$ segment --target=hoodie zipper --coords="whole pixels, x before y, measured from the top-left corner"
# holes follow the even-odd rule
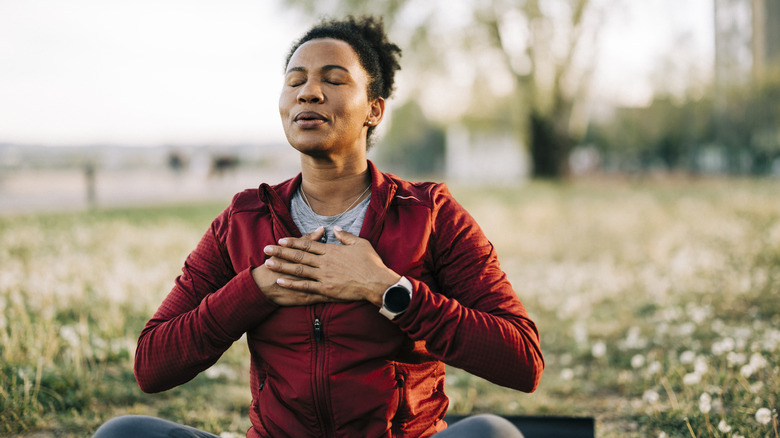
[[[317,305],[312,306],[313,320],[313,333],[314,339],[312,351],[313,351],[313,362],[314,366],[312,372],[314,392],[314,406],[316,415],[323,432],[323,436],[329,437],[335,435],[333,423],[331,418],[328,399],[327,382],[328,377],[326,363],[326,356],[324,334],[324,326],[322,317],[317,312],[318,309],[324,310],[324,305]]]

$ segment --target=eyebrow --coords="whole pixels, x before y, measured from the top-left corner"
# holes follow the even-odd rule
[[[333,70],[341,70],[347,73],[350,73],[348,69],[344,67],[339,65],[330,64],[322,67],[321,70],[325,72]],[[307,72],[307,68],[300,66],[298,67],[292,67],[287,70],[286,74],[293,72]]]

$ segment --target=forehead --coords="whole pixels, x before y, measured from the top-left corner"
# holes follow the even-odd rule
[[[306,42],[297,48],[290,59],[287,70],[303,67],[307,70],[314,70],[327,65],[337,65],[345,68],[353,74],[357,73],[358,70],[362,71],[358,56],[349,43],[341,40],[330,38],[324,38],[320,39],[314,39]]]

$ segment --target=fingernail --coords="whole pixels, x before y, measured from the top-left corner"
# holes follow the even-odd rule
[[[337,224],[335,227],[334,225],[334,230],[337,231],[341,232],[342,231],[344,230],[339,226]]]
[[[285,285],[286,283],[286,281],[284,279],[280,278],[278,279],[277,280],[277,284],[281,285]]]
[[[272,267],[276,265],[276,263],[270,259],[269,259],[264,263],[268,266],[270,266]]]
[[[273,250],[271,246],[269,245],[264,247],[264,251],[265,253],[271,255]]]
[[[316,232],[322,230],[324,230],[324,226],[320,226],[314,231]]]
[[[278,243],[281,245],[286,245],[287,243],[287,239],[283,238],[278,241]]]

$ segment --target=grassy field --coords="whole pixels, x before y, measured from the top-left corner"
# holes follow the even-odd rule
[[[547,366],[539,391],[528,395],[500,388],[456,370],[450,370],[447,387],[452,412],[595,416],[598,437],[777,437],[780,390],[780,181],[718,180],[591,180],[559,185],[535,182],[515,188],[451,188],[460,201],[473,213],[497,248],[502,264],[540,330]],[[116,415],[130,413],[158,415],[228,436],[242,436],[248,427],[248,351],[241,341],[232,347],[216,366],[183,387],[151,396],[138,391],[132,375],[132,359],[139,330],[171,287],[185,257],[223,205],[200,205],[6,217],[0,217],[0,436],[88,436],[102,422]]]

